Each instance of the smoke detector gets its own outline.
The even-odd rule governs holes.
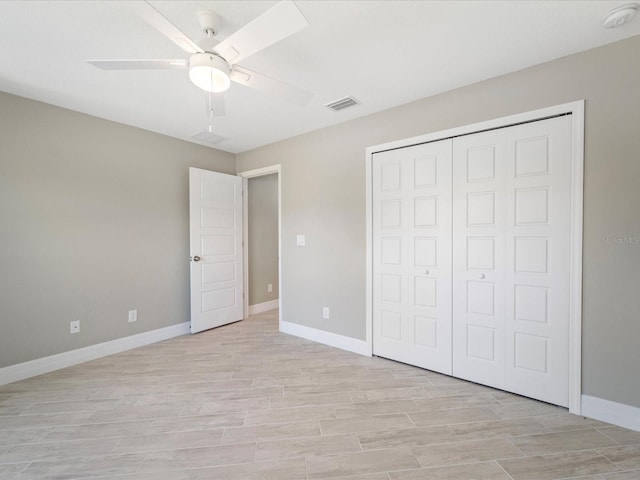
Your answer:
[[[635,16],[640,8],[640,5],[632,3],[620,6],[609,12],[603,21],[604,28],[609,29],[618,28],[623,26],[630,22]]]

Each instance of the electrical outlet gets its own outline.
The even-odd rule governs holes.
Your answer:
[[[298,234],[297,236],[296,234],[296,245],[299,246],[305,246],[306,244],[306,240],[305,235]]]
[[[80,321],[71,321],[70,324],[70,333],[72,334],[79,333],[80,331]]]
[[[137,310],[129,310],[128,313],[128,321],[129,323],[136,322],[137,320]]]
[[[267,286],[267,290],[269,293],[273,291],[273,286],[270,282]]]
[[[329,307],[323,307],[323,318],[325,319],[329,319],[330,317],[330,311]]]

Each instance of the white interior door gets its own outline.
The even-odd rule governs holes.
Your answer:
[[[455,376],[499,388],[505,388],[505,231],[505,154],[504,129],[455,138],[453,145],[453,213],[453,280],[453,372]]]
[[[373,160],[373,196],[374,200],[373,219],[373,294],[373,350],[375,354],[451,375],[451,139],[375,154]]]
[[[506,389],[521,394],[559,405],[569,406],[569,345],[571,230],[571,116],[564,116],[505,129],[508,163],[507,161],[506,212],[506,289]]]
[[[454,140],[454,249],[453,372],[456,376],[567,407],[569,388],[569,302],[571,226],[571,117],[564,116],[461,137]]]
[[[189,168],[190,200],[190,236],[191,332],[195,333],[243,319],[243,232],[242,181],[240,177],[194,168]]]

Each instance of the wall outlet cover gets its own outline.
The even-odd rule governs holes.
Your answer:
[[[137,320],[137,310],[129,310],[128,315],[128,321],[129,323],[136,322]]]
[[[323,307],[323,318],[325,319],[329,319],[330,317],[330,311],[329,307]]]
[[[305,246],[306,242],[306,240],[305,235],[298,234],[297,236],[296,234],[296,245],[299,246]]]
[[[79,333],[80,331],[80,321],[71,321],[70,324],[70,333],[72,334]]]

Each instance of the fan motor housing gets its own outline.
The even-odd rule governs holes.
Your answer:
[[[198,18],[200,26],[203,31],[207,37],[211,38],[217,35],[220,29],[221,22],[221,18],[215,11],[211,10],[203,10],[198,12]]]

